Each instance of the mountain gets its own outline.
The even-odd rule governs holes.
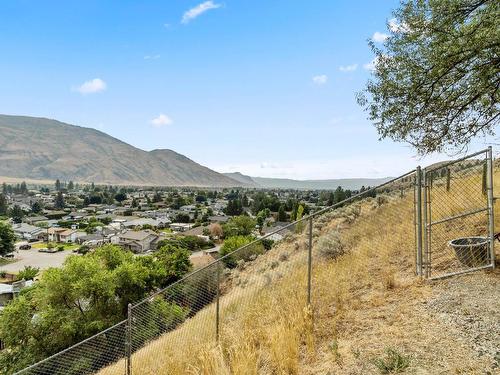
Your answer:
[[[244,186],[249,187],[253,187],[257,188],[261,186],[254,181],[252,177],[243,174],[239,172],[234,172],[230,173],[223,173],[225,176],[237,181],[243,185]]]
[[[248,187],[252,187],[274,189],[286,189],[309,190],[333,190],[340,186],[344,189],[356,190],[362,187],[375,186],[379,185],[390,180],[392,177],[380,178],[362,178],[340,179],[314,180],[299,180],[276,178],[252,177],[244,175],[239,172],[234,172],[232,173],[224,173],[224,175],[238,181]]]
[[[0,115],[0,176],[26,179],[47,180],[57,179],[112,184],[137,185],[225,187],[241,186],[241,183],[203,166],[171,150],[155,150],[148,152],[137,148],[97,130],[68,124],[49,119],[21,116]]]

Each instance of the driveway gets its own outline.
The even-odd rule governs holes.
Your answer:
[[[16,273],[21,270],[26,266],[36,267],[42,269],[46,269],[52,267],[60,267],[66,258],[74,253],[67,250],[54,253],[43,253],[38,251],[38,249],[31,249],[29,250],[20,250],[15,252],[15,262],[0,266],[0,271],[5,271],[11,273]]]

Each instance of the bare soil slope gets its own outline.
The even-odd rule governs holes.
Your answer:
[[[87,182],[133,185],[198,186],[232,187],[243,184],[198,164],[184,156],[170,150],[156,150],[149,152],[134,147],[95,129],[87,128],[66,124],[58,121],[41,118],[0,115],[0,176],[25,179],[50,180],[60,179]]]

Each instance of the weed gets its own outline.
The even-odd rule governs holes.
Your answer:
[[[374,360],[374,364],[382,374],[388,374],[399,373],[409,367],[410,363],[410,357],[400,353],[392,348],[386,348],[386,356],[383,358],[378,358]]]

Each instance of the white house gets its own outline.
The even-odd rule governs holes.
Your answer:
[[[31,225],[24,223],[20,223],[18,224],[14,224],[12,228],[13,228],[14,233],[20,238],[28,240],[34,240],[39,239],[42,235],[43,237],[44,229]]]

